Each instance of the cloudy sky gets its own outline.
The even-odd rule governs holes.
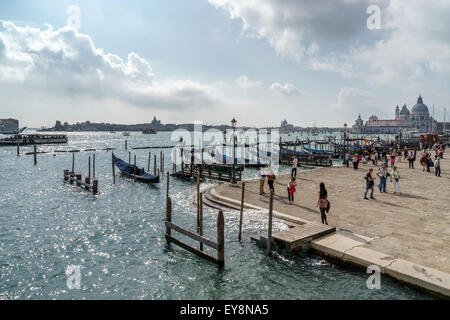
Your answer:
[[[0,118],[12,117],[31,127],[52,126],[56,120],[72,122],[85,121],[132,123],[150,122],[155,114],[164,123],[183,123],[198,120],[211,124],[228,123],[234,116],[240,125],[278,125],[283,118],[296,125],[342,126],[344,122],[352,123],[360,112],[363,118],[376,114],[383,118],[392,118],[395,105],[414,105],[420,92],[431,111],[434,103],[437,118],[443,118],[443,107],[450,107],[450,2],[446,0],[261,0],[175,0],[168,1],[120,0],[20,0],[12,1],[0,0]],[[368,9],[372,4],[380,8],[381,29],[369,29],[367,21],[374,22]]]

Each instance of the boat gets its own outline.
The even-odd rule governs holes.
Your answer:
[[[68,138],[66,135],[58,134],[33,134],[27,135],[19,134],[4,139],[0,139],[0,146],[14,146],[18,145],[22,146],[33,145],[58,144],[64,144],[68,143]]]
[[[130,136],[130,133],[128,132],[123,132],[122,135],[125,136]]]
[[[145,172],[143,168],[141,169],[134,165],[129,164],[113,155],[113,157],[114,165],[120,170],[123,175],[129,178],[135,179],[138,181],[148,183],[159,183],[160,181],[160,176],[155,176]]]
[[[155,129],[147,128],[149,129],[144,129],[142,132],[142,134],[157,134],[157,131]]]
[[[305,150],[308,152],[316,154],[320,154],[327,155],[332,153],[330,151],[322,150],[318,150],[306,147],[304,147],[304,151]]]
[[[235,162],[237,165],[241,165],[245,164],[245,167],[252,168],[256,168],[267,167],[269,163],[269,161],[265,159],[261,159],[258,163],[255,158],[255,160],[250,161],[250,159],[235,158]],[[215,158],[223,159],[223,163],[228,163],[228,164],[233,161],[233,156],[229,157],[225,155],[221,155],[220,153],[215,154]]]

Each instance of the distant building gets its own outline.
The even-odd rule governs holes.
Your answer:
[[[433,119],[430,115],[428,108],[423,102],[421,95],[420,94],[416,104],[412,108],[410,112],[405,103],[400,111],[398,104],[395,109],[395,119],[389,120],[380,120],[377,116],[372,115],[365,124],[360,115],[359,116],[352,128],[352,132],[359,134],[397,134],[400,130],[404,132],[409,131],[417,131],[421,133],[427,133],[433,131]],[[434,124],[437,125],[435,120]]]
[[[0,133],[9,133],[18,132],[19,130],[19,121],[14,119],[0,119]]]
[[[294,127],[293,125],[288,123],[286,119],[285,119],[281,122],[280,131],[283,132],[294,132]]]

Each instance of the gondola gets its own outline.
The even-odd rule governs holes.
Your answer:
[[[113,155],[114,165],[120,170],[123,175],[129,178],[134,179],[136,178],[137,181],[148,183],[159,183],[160,181],[160,176],[155,176],[145,172],[143,168],[141,169],[136,166],[127,163]],[[136,171],[136,175],[134,174]]]
[[[241,165],[245,163],[245,167],[250,168],[256,168],[267,167],[269,163],[269,161],[261,158],[259,162],[255,161],[248,159],[236,158],[236,164],[240,164]],[[226,159],[231,159],[231,162],[233,158],[225,155],[221,155],[220,153],[217,153],[216,158],[222,158],[224,163],[228,163],[228,160]]]
[[[327,155],[332,153],[330,151],[318,150],[306,147],[304,147],[304,151],[305,149],[306,151],[311,153],[318,154]]]

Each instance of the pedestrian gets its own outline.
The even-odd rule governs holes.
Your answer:
[[[354,153],[352,160],[354,170],[358,170],[358,156],[355,154]]]
[[[268,182],[269,188],[271,192],[275,192],[274,186],[274,182],[276,179],[276,177],[272,170],[273,169],[269,169],[269,171],[267,175]]]
[[[350,155],[347,151],[345,154],[345,159],[346,167],[349,168]]]
[[[290,181],[288,183],[287,187],[288,197],[290,205],[292,205],[294,202],[294,195],[296,191],[296,185],[297,187],[296,179],[295,177],[291,177]]]
[[[365,177],[366,183],[366,189],[364,195],[364,199],[369,200],[367,197],[367,195],[370,188],[371,192],[370,198],[372,199],[376,199],[373,197],[374,191],[374,179],[372,176],[373,170],[371,167]]]
[[[414,152],[412,151],[410,151],[408,155],[409,167],[410,169],[414,169],[414,165],[415,159]]]
[[[294,157],[293,161],[292,162],[292,170],[291,175],[292,177],[296,177],[297,171],[298,161],[297,157]]]
[[[326,213],[329,206],[327,190],[326,189],[324,183],[320,183],[319,197],[317,202],[316,207],[319,207],[321,215],[322,224],[324,224],[328,225]]]
[[[396,150],[394,149],[393,153],[391,155],[391,167],[393,168],[395,165],[395,161],[397,154]]]
[[[264,189],[265,180],[267,176],[265,168],[261,167],[258,176],[259,174],[260,188],[260,195],[261,195],[265,194]]]
[[[391,182],[393,182],[393,187],[394,191],[392,192],[397,193],[400,195],[400,187],[399,182],[400,178],[400,174],[396,166],[394,166],[391,176]]]
[[[438,156],[435,161],[435,165],[434,163],[435,169],[435,175],[436,177],[440,177],[441,175],[440,161],[440,157]]]
[[[389,175],[388,173],[386,164],[383,164],[382,167],[379,168],[376,174],[380,178],[380,182],[378,186],[381,193],[386,193],[386,182],[387,178]]]

